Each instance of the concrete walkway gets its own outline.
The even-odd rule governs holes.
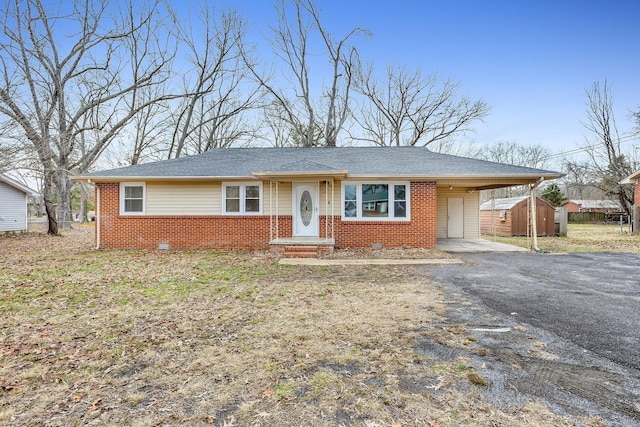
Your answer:
[[[453,253],[469,253],[492,252],[529,252],[526,248],[495,242],[483,239],[438,239],[436,245],[436,249]]]
[[[278,261],[279,264],[294,265],[314,265],[319,266],[342,265],[438,265],[465,264],[462,260],[455,258],[401,259],[330,259],[308,258],[283,258]]]
[[[394,259],[329,259],[307,258],[283,258],[279,260],[279,264],[294,265],[316,265],[320,266],[339,265],[441,265],[464,264],[464,261],[454,258]],[[491,241],[482,239],[437,239],[436,249],[446,252],[453,253],[476,253],[499,252],[529,252],[525,248]]]

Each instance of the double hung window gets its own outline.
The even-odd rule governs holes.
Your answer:
[[[145,183],[120,183],[120,215],[145,215],[145,204],[146,188]]]
[[[409,207],[409,182],[366,182],[358,183],[349,181],[343,183],[342,190],[343,203],[342,218],[346,220],[410,220]]]
[[[262,186],[259,184],[237,183],[223,185],[223,212],[226,214],[251,215],[257,215],[261,214],[262,206]]]

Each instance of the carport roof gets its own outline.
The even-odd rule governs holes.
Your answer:
[[[320,175],[353,178],[381,177],[403,179],[430,179],[455,178],[478,179],[485,178],[554,179],[563,175],[558,172],[492,162],[432,152],[424,147],[324,147],[320,148],[242,148],[214,149],[202,154],[91,173],[76,178],[101,182],[142,179],[202,179],[223,178],[227,179],[264,178],[272,176]]]

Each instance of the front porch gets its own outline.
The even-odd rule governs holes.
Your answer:
[[[298,258],[317,257],[321,254],[329,254],[333,252],[335,244],[335,239],[331,238],[299,237],[292,238],[286,238],[272,239],[269,243],[273,251],[274,251],[284,258]]]
[[[269,244],[272,250],[286,257],[316,257],[323,253],[332,253],[335,245],[334,231],[335,227],[336,206],[335,173],[328,171],[320,176],[316,175],[301,177],[276,176],[262,176],[263,180],[269,178],[269,195],[267,213],[270,219],[270,229]]]

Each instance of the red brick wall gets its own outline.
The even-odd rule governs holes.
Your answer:
[[[640,206],[640,182],[637,182],[634,186],[634,206]]]
[[[411,206],[411,221],[341,221],[339,216],[335,218],[335,248],[358,247],[369,247],[373,244],[381,244],[385,247],[417,247],[434,248],[436,244],[436,202],[437,194],[435,182],[412,182],[410,186]],[[321,227],[325,226],[321,221]]]
[[[568,213],[580,212],[580,206],[575,203],[571,202],[568,202],[564,204],[563,207],[565,207]]]
[[[205,249],[216,248],[265,249],[269,247],[270,229],[270,219],[268,215],[264,216],[122,216],[119,212],[119,183],[105,183],[97,185],[100,191],[99,206],[100,249],[156,249],[160,243],[168,244],[171,249]],[[334,234],[337,247],[369,247],[376,242],[386,247],[436,247],[436,186],[434,182],[422,183],[412,182],[411,187],[411,221],[402,222],[372,221],[342,222],[340,216],[334,217]],[[292,237],[292,216],[279,216],[279,237],[284,238]],[[324,238],[326,217],[320,217],[320,236]]]

